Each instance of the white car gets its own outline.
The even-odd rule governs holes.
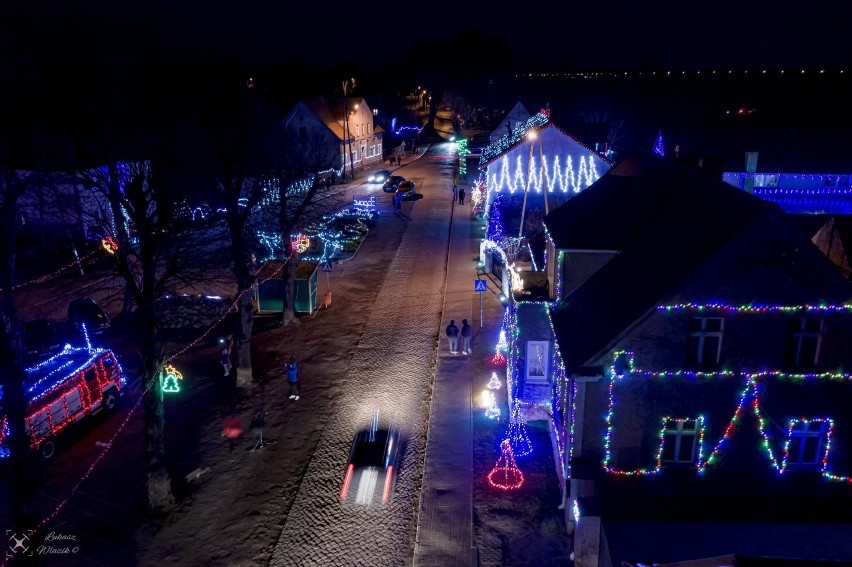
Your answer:
[[[387,170],[380,170],[375,172],[374,172],[368,176],[367,181],[371,183],[384,183],[387,178],[393,173]]]

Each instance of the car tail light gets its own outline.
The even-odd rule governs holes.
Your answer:
[[[386,473],[382,499],[382,503],[387,503],[390,495],[390,487],[392,479],[393,471],[393,466],[389,466]]]
[[[341,490],[340,497],[342,500],[345,499],[347,494],[354,468],[354,464],[349,464],[346,473],[342,489]]]

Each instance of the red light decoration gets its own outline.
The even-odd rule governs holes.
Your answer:
[[[82,257],[78,260],[75,260],[51,273],[39,277],[29,281],[14,285],[12,289],[16,290],[27,286],[46,282],[57,277],[68,270],[79,266],[82,262],[86,261],[94,256],[96,252],[93,252]]]
[[[502,444],[502,453],[494,467],[487,476],[487,480],[492,487],[502,490],[514,490],[520,488],[524,482],[524,478],[523,474],[517,466],[515,460],[510,443],[505,439]]]
[[[119,248],[117,243],[113,237],[109,236],[106,236],[101,239],[101,245],[104,250],[111,255],[115,254]]]
[[[491,360],[491,363],[495,365],[502,365],[506,363],[506,357],[500,352],[498,351],[497,350]]]

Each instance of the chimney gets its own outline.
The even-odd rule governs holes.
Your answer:
[[[756,171],[758,156],[758,152],[746,152],[746,176],[744,190],[749,193],[754,193],[754,175]]]

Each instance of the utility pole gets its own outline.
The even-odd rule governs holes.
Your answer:
[[[351,78],[342,82],[344,109],[344,152],[346,152],[346,145],[348,142],[348,154],[350,166],[350,171],[351,179],[355,179],[354,170],[354,165],[352,157],[351,132],[349,126],[348,95],[355,85],[355,78]],[[344,154],[344,166],[343,177],[345,178],[346,157]]]
[[[529,152],[527,174],[526,178],[520,223],[519,234],[519,238],[523,236],[524,221],[525,215],[525,211],[529,189],[532,166],[533,152],[535,140],[537,136],[536,131],[531,131],[526,135],[530,145]]]

